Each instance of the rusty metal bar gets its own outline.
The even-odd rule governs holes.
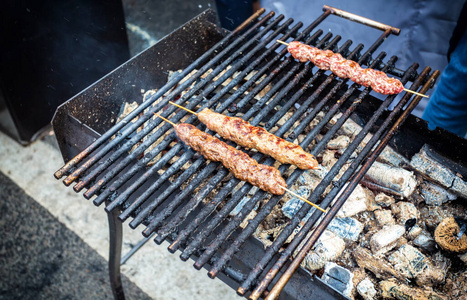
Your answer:
[[[326,5],[323,6],[323,11],[329,11],[333,14],[340,17],[356,22],[360,23],[364,25],[368,26],[381,30],[385,31],[389,29],[393,35],[399,35],[400,31],[400,29],[369,19],[349,12],[342,10]]]
[[[114,162],[124,153],[128,151],[145,136],[151,133],[152,129],[160,124],[161,120],[157,119],[154,121],[150,122],[138,133],[109,157],[90,172],[74,186],[74,190],[78,192],[87,185]],[[203,79],[179,99],[177,101],[181,103],[187,100],[192,96],[200,89],[207,85],[211,79],[224,70],[232,62],[258,40],[260,40],[270,29],[276,25],[283,19],[283,15],[279,15],[275,20],[271,22],[261,31],[240,47],[236,52],[232,54]],[[146,148],[156,141],[158,137],[171,128],[168,124],[163,125],[164,131],[161,130],[152,135],[121,161],[118,165],[113,167],[108,173],[86,192],[85,197],[89,198],[131,162],[142,154]],[[254,49],[249,50],[247,55],[226,72],[221,77],[215,84],[209,85],[203,92],[200,98],[207,95],[237,70],[243,66],[243,61],[250,57],[261,48],[258,44]],[[287,27],[294,20],[289,20],[272,34],[279,34],[281,30]],[[162,114],[168,116],[177,109],[172,107],[162,112]],[[172,93],[163,101],[172,100],[179,94]],[[150,115],[157,110],[152,107],[150,112],[145,115]],[[273,39],[273,37],[268,37],[268,39]],[[72,175],[79,170],[78,168]],[[163,141],[167,143],[171,141]],[[260,44],[266,42],[262,41]]]
[[[215,277],[220,270],[225,267],[225,265],[230,259],[230,258],[239,248],[243,244],[247,237],[253,233],[251,226],[247,234],[246,231],[242,232],[243,237],[238,237],[234,244],[237,246],[232,246],[227,249],[222,256],[216,263],[208,274],[211,277]],[[320,111],[327,101],[329,101],[342,85],[346,81],[339,81],[338,83],[314,109],[312,114],[307,117],[308,121],[303,121],[302,124],[308,124],[314,117],[317,112]],[[387,30],[381,37],[377,39],[364,55],[360,58],[359,63],[361,63],[367,59],[377,48],[382,42],[386,36],[391,33]],[[318,134],[320,130],[315,130],[308,134],[307,138],[303,142],[304,145],[308,145],[314,138]],[[345,99],[341,99],[333,108],[330,112],[327,113],[325,117],[331,118]],[[200,259],[194,264],[198,268],[208,261],[206,259],[210,254],[203,254]],[[301,115],[302,112],[297,111],[286,123],[290,126],[295,122],[294,116]],[[324,139],[322,139],[318,145],[325,145],[333,137],[331,136]],[[287,131],[288,127],[284,124],[283,128],[279,129],[275,134],[281,134]],[[360,51],[362,46],[360,44],[352,53],[350,59]],[[372,63],[376,64],[379,60],[383,58],[385,54],[383,53]],[[310,99],[308,99],[303,105],[303,109],[306,109],[311,103],[307,103]],[[272,198],[267,205],[271,209],[274,207]],[[334,75],[330,75],[325,81],[332,81],[335,77]],[[316,155],[319,151],[315,145],[315,147],[311,154]],[[322,128],[327,123],[323,120],[318,127]],[[310,98],[313,99],[319,94],[315,94]],[[303,125],[298,133],[305,129]],[[347,97],[352,93],[346,93]],[[295,178],[292,183],[295,181],[296,177]],[[281,198],[277,198],[276,201]]]
[[[209,107],[217,103],[218,100],[233,86],[240,82],[241,79],[245,76],[266,56],[275,49],[271,48],[266,51],[237,76],[237,77],[211,99],[203,107]],[[134,182],[131,187],[127,188],[124,193],[120,194],[106,209],[112,210],[113,209],[124,201],[154,173],[158,170],[154,168],[150,168],[145,174]],[[158,187],[161,182],[153,183],[150,188],[145,191],[137,200],[133,202],[131,206],[127,208],[121,218],[125,219],[131,212],[142,204]],[[276,32],[281,31],[293,21],[289,20],[270,36],[257,46],[258,49],[274,39]],[[150,211],[156,207],[150,206],[145,212],[144,214],[138,214],[137,219],[132,222],[130,226],[137,226]],[[180,163],[184,163],[194,155],[194,152],[186,153],[178,160],[183,159]],[[288,36],[302,25],[298,24],[292,30],[287,33]],[[123,178],[118,181],[119,185],[125,182],[127,175],[123,175]],[[198,103],[193,101],[186,107],[190,108],[196,105]],[[245,84],[245,89],[255,83],[250,81]],[[195,120],[196,116],[191,116],[187,122]],[[174,173],[178,169],[174,169],[165,171]],[[177,114],[181,116],[187,113],[182,111]],[[207,94],[207,92],[203,92],[202,96],[198,97],[201,101],[203,95]],[[249,56],[253,55],[255,51],[250,51]],[[181,148],[182,144],[180,143],[175,146]],[[127,172],[131,175],[138,170],[131,172]],[[234,101],[234,99],[230,99],[228,102]],[[113,186],[117,184],[113,182]],[[158,205],[156,201],[154,205]],[[248,59],[248,56],[243,59]],[[160,148],[159,151],[165,148]]]
[[[144,103],[115,125],[79,154],[54,173],[55,178],[59,179],[72,169],[88,155],[94,151],[106,141],[109,139],[134,118],[151,105],[153,101],[159,98],[177,84],[192,71],[212,56],[212,54],[227,46],[231,45],[236,42],[231,40],[241,31],[261,16],[265,12],[265,8],[261,8],[244,22],[215,45],[191,64],[177,76],[162,88],[145,104]]]
[[[155,133],[150,136],[143,144],[138,147],[142,151],[134,151],[114,168],[111,170],[84,194],[85,198],[90,198],[95,193],[106,183],[108,182],[130,162],[133,161],[129,158],[135,159],[144,151],[147,146],[153,143],[167,131],[171,129],[171,125],[165,124]],[[143,159],[139,160],[135,166],[112,183],[111,188],[102,192],[94,202],[96,205],[100,205],[110,194],[123,184],[139,170],[143,168],[176,137],[173,133],[155,148],[145,155]],[[240,61],[231,68],[207,89],[203,91],[199,97],[194,98],[186,107],[191,108],[198,104],[203,98],[224,81],[244,64],[244,61]],[[194,94],[197,90],[202,88],[206,84],[217,74],[224,70],[235,57],[235,55],[232,55],[212,72],[208,76],[201,86],[197,85],[191,90],[180,98],[177,102],[182,103]],[[144,130],[148,131],[155,127],[157,121],[161,122],[159,119],[148,124]],[[170,107],[161,114],[167,116],[171,113],[176,111],[176,107]],[[186,113],[180,111],[172,120],[176,122],[180,120]],[[276,32],[282,30],[292,22],[288,19]],[[255,47],[245,59],[247,59],[255,53],[255,51],[259,51],[261,47]],[[222,90],[217,98],[221,97],[226,91]],[[243,78],[237,76],[234,81],[237,82]],[[151,169],[152,172],[157,171],[155,165]],[[260,57],[263,57],[269,53],[263,53]],[[216,101],[209,101],[211,106]],[[196,118],[190,118],[191,122]],[[271,26],[278,22],[276,20]],[[257,34],[264,34],[264,31]],[[272,39],[275,37],[270,37],[267,39]],[[278,20],[282,19],[279,15]],[[140,133],[141,136],[146,133]],[[128,147],[133,146],[130,143]]]
[[[341,194],[335,203],[324,217],[305,244],[301,249],[293,261],[268,295],[266,299],[275,299],[279,296],[280,292],[298,267],[303,259],[332,219],[337,213],[352,192],[376,159],[395,133],[398,128],[420,100],[421,96],[416,96],[415,98],[383,138],[376,149],[370,156],[365,163],[355,175]],[[397,104],[396,108],[392,111],[364,149],[366,156],[377,142],[379,138],[402,109],[410,98],[410,95],[406,94],[403,100]],[[435,71],[428,81],[427,81],[420,92],[424,93],[433,85],[434,81],[438,76],[439,72]],[[416,84],[420,84],[423,79],[428,75],[430,68],[428,67],[420,74],[418,82],[413,84],[411,88],[417,90]],[[333,201],[329,195],[327,196],[329,202]],[[354,162],[352,167],[358,167],[357,163]],[[337,195],[333,194],[333,198]],[[311,221],[309,219],[307,223]]]
[[[286,80],[283,78],[261,99],[262,100],[254,105],[254,106],[244,117],[249,119],[248,115],[252,115],[260,109],[275,93],[278,89]],[[174,218],[163,228],[159,230],[158,235],[155,239],[156,243],[161,243],[170,232],[177,226],[176,224],[183,219],[181,216]],[[187,215],[199,202],[203,198],[196,197],[191,200],[180,213]],[[269,76],[265,79],[268,82],[272,80],[276,74],[277,74],[293,59],[288,58],[277,68],[271,72]],[[225,169],[221,169],[219,172],[211,181],[216,182],[222,179],[227,173]],[[303,36],[313,29],[317,25],[316,21],[315,23],[306,28],[299,36]],[[213,185],[209,184],[199,193],[208,193],[217,183]],[[321,33],[321,31],[319,31],[311,36],[308,41],[310,42],[315,40]],[[244,98],[252,99],[256,93],[259,92],[262,88],[256,90],[253,94],[253,91]],[[327,34],[317,46],[324,43],[332,36]],[[144,232],[144,234],[149,234],[157,225],[153,224],[152,228]],[[245,105],[248,101],[241,100],[238,105],[239,107]],[[228,107],[226,106],[221,105],[218,109],[223,109]],[[293,72],[288,72],[286,77],[293,74]],[[285,54],[288,50],[284,49],[281,53]],[[259,85],[263,87],[263,82]],[[208,191],[205,189],[211,187]]]

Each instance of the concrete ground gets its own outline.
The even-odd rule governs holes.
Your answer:
[[[103,299],[112,298],[107,275],[108,245],[109,247],[107,217],[102,207],[97,207],[54,178],[53,173],[64,164],[60,153],[54,142],[53,131],[25,148],[0,131],[0,266],[0,299]],[[122,273],[125,277],[124,286],[129,295],[129,299],[228,299],[239,299],[234,291],[218,279],[213,280],[208,278],[205,270],[196,271],[189,262],[185,263],[180,260],[177,253],[173,255],[168,252],[166,243],[159,246],[150,240],[122,267]],[[124,238],[123,253],[127,253],[142,237],[140,227],[133,231],[124,223]],[[4,111],[0,116],[0,121],[5,119]]]
[[[102,207],[97,207],[54,178],[53,173],[64,164],[51,129],[46,130],[43,137],[24,148],[2,131],[12,131],[8,113],[0,106],[0,263],[0,299],[111,299],[112,295],[107,275],[108,239],[107,217]],[[172,255],[166,250],[167,244],[158,246],[151,240],[137,252],[122,268],[124,288],[129,299],[239,299],[234,291],[218,279],[212,280],[206,276],[206,271],[196,271],[189,262],[185,263],[178,258],[178,254]],[[131,53],[136,54],[155,43],[159,39],[207,8],[213,7],[213,1],[203,0],[195,2],[187,1],[143,1],[123,0]],[[142,239],[141,229],[132,230],[124,223],[124,237],[123,254]]]

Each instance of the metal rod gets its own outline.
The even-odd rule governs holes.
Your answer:
[[[127,142],[117,150],[107,159],[94,169],[79,182],[75,185],[74,190],[78,192],[88,184],[92,179],[96,177],[107,168],[123,154],[129,150],[145,136],[151,132],[153,128],[159,125],[161,121],[157,120],[146,125],[143,130],[136,134]],[[233,54],[228,57],[218,66],[197,84],[181,97],[177,102],[182,103],[187,100],[219,73],[224,70],[235,58],[245,51],[258,40],[262,38],[269,30],[283,19],[282,14],[272,22],[266,26],[264,30],[257,33],[254,37],[244,44]],[[103,185],[119,172],[136,157],[140,156],[146,148],[168,129],[167,127],[163,127],[157,133],[152,135],[135,150],[101,179],[91,188],[86,192],[85,196],[88,197],[93,193],[97,192]],[[211,92],[243,65],[242,60],[236,64],[218,79],[215,84],[210,85],[205,89],[200,97],[204,97]],[[159,107],[163,102],[165,106],[171,100],[178,96],[178,93],[172,92],[164,101],[157,106],[151,108],[146,115],[150,114],[159,110],[164,106]],[[80,167],[64,180],[71,180],[80,171]],[[161,113],[165,116],[169,116],[176,109],[169,109]],[[259,44],[254,49],[249,52],[247,56],[251,55],[258,50]],[[274,32],[276,33],[282,29],[282,27]],[[200,76],[199,72],[194,75]]]
[[[369,19],[349,12],[342,10],[326,5],[323,6],[323,11],[329,11],[333,14],[347,19],[356,22],[360,23],[364,25],[372,27],[383,31],[390,30],[392,34],[397,35],[399,35],[400,31],[400,29]]]
[[[229,201],[223,208],[205,228],[190,244],[182,253],[181,258],[185,259],[191,255],[197,248],[197,247],[210,233],[228,213],[237,204],[233,201]],[[191,234],[201,221],[211,213],[223,198],[216,195],[217,201],[212,200],[213,205],[208,205],[202,209],[203,217],[202,219],[198,214],[198,218],[190,224],[180,233],[178,238],[169,246],[169,251],[175,251],[188,235]],[[268,106],[261,110],[251,122],[253,126],[259,123],[261,120],[275,105],[290,89],[294,87],[305,74],[306,68],[303,71],[296,75],[296,77],[288,84],[286,88],[282,89],[268,105]],[[225,190],[227,194],[238,182],[235,182],[233,178],[221,191]],[[248,119],[248,115],[254,115],[256,110],[260,109],[253,107],[248,113],[244,115],[244,119]],[[338,41],[340,37],[337,37],[327,46],[330,47]],[[318,44],[323,44],[330,36],[329,34]],[[263,155],[259,154],[252,158],[259,159]],[[275,92],[271,89],[267,94],[274,95]],[[270,160],[264,163],[267,164],[272,164],[274,160]],[[262,100],[266,101],[267,95]],[[235,198],[237,202],[241,198]]]
[[[96,205],[102,203],[110,194],[110,190],[115,190],[124,183],[139,170],[145,166],[145,163],[150,161],[165,148],[160,145],[144,156],[146,157],[132,168],[112,184],[110,189],[105,190],[95,201]],[[83,195],[88,198],[98,191],[105,183],[109,181],[129,163],[141,154],[135,150],[127,157],[109,172]],[[232,55],[205,78],[205,81],[197,85],[181,97],[177,102],[182,103],[191,97],[199,89],[210,81],[217,74],[224,70],[235,57],[239,53]],[[191,103],[186,106],[193,107],[212,91],[229,77],[239,68],[243,65],[245,60],[241,60],[231,68],[213,84],[200,95],[196,100],[192,99]],[[163,135],[171,126],[167,127],[162,126],[159,130],[148,138],[143,144],[138,147],[142,151],[151,144]],[[144,129],[145,133],[141,133],[135,138],[136,142],[160,123],[156,121],[146,125]],[[176,110],[175,108],[169,108],[161,114],[167,116]],[[247,55],[252,56],[266,41],[264,41]],[[176,122],[180,120],[185,114],[179,113],[172,119]],[[106,166],[100,166],[95,169],[101,169],[93,172],[92,176],[96,176],[98,172],[103,170]],[[279,31],[292,22],[289,20],[278,29]],[[260,38],[264,33],[261,32],[256,35],[256,38]],[[242,79],[238,76],[233,81],[238,82]],[[167,144],[172,141],[165,139],[163,143]],[[208,104],[213,105],[216,100],[211,100]],[[135,142],[134,140],[126,147],[131,147]],[[264,29],[272,27],[277,20]],[[248,43],[240,48],[241,50],[248,46]],[[150,172],[156,172],[155,168],[151,168]],[[223,91],[217,95],[222,95],[227,91]],[[188,120],[192,121],[186,121],[188,123],[192,122],[193,118]],[[119,148],[121,152],[127,150]],[[280,21],[281,16],[277,17]],[[121,154],[117,153],[115,157]],[[88,181],[90,178],[86,178]]]
[[[154,173],[156,169],[152,167],[139,178],[128,188],[113,201],[108,209],[113,209],[125,200],[139,187],[148,179],[150,175]],[[130,207],[125,210],[125,214],[128,214],[141,205],[150,194],[157,189],[161,181],[157,181],[151,185],[152,186],[143,193]],[[230,85],[235,85],[249,72],[248,68],[240,74],[225,88],[203,106],[208,107],[212,105],[232,87]],[[148,207],[143,214],[138,215],[138,220],[134,220],[131,224],[132,227],[139,223],[149,212]],[[189,154],[191,155],[185,153],[183,157],[184,161],[180,163],[187,161],[195,153]],[[129,177],[126,173],[121,180],[120,178],[117,184],[121,184]],[[282,25],[278,30],[279,32],[285,26],[292,22],[289,20]],[[260,56],[263,57],[275,49],[271,48]],[[181,112],[176,120],[180,120],[184,112]],[[273,38],[271,36],[262,43],[268,43],[268,39]],[[100,197],[99,201],[103,201],[103,195],[99,196]],[[193,106],[197,104],[192,102],[189,105]],[[250,66],[254,67],[258,61]],[[112,186],[115,190],[115,186],[115,181]],[[187,122],[194,120],[189,118]],[[170,169],[175,173],[176,169]],[[136,171],[130,171],[130,175]],[[250,52],[251,56],[255,52]],[[154,208],[151,204],[150,209]],[[300,27],[294,27],[298,29]]]
[[[200,257],[194,264],[195,268],[200,269],[209,259],[214,253],[214,252],[221,244],[240,223],[247,214],[252,210],[256,202],[262,198],[255,198],[249,201],[244,207],[241,212],[230,221],[228,225],[224,227],[222,231],[211,243]],[[220,223],[219,217],[223,217],[224,214],[217,212],[215,217],[211,221],[205,228],[202,234],[198,234],[192,242],[187,247],[182,254],[182,259],[187,259],[187,255],[193,252],[202,240],[207,237],[207,235],[210,230],[208,229],[211,224],[215,225]],[[219,270],[218,266],[224,266],[226,262],[230,260],[231,256],[231,252],[229,255],[225,254],[218,260],[215,265],[208,274],[211,277],[215,277]],[[329,82],[324,81],[320,86],[317,91],[322,91]],[[262,117],[258,116],[255,118],[256,122],[261,121]],[[265,164],[269,163],[272,164],[273,160],[268,159]],[[286,184],[291,185],[293,181],[288,180]],[[283,172],[285,166],[281,166],[280,170]],[[288,129],[285,127],[281,128],[284,132]],[[301,144],[302,148],[308,145]],[[269,107],[273,107],[270,102]],[[316,93],[312,96],[317,97]],[[289,126],[293,126],[292,122]],[[266,205],[270,205],[270,201]]]
[[[128,253],[123,256],[120,262],[121,265],[125,264],[139,249],[147,243],[154,234],[148,237],[145,237],[142,239],[133,247],[131,249]]]
[[[363,177],[376,159],[394,135],[398,129],[416,106],[421,99],[421,96],[416,96],[399,118],[383,138],[377,147],[372,153],[359,171],[353,178],[338,198],[327,215],[323,219],[302,248],[284,273],[268,295],[266,299],[276,299],[292,275],[299,266],[306,254],[316,242],[321,234],[335,216],[346,200],[356,187],[358,183]],[[422,88],[421,92],[425,92],[432,86],[439,75],[439,71],[436,70]],[[429,66],[424,70],[429,72]],[[403,105],[397,105],[402,109]]]
[[[257,299],[267,287],[288,259],[298,245],[321,215],[317,212],[312,215],[292,241],[275,264],[266,275],[250,296],[253,299]],[[341,157],[342,161],[346,161],[364,138],[374,123],[393,100],[395,96],[389,96],[381,105],[370,120],[362,129]],[[328,207],[339,190],[350,177],[367,154],[372,148],[372,144],[367,144],[367,146],[356,158],[348,169],[342,176],[335,186],[322,202],[321,205]],[[334,167],[340,162],[338,161],[315,189],[310,198],[319,197],[323,193],[327,186],[337,174],[340,168]],[[291,232],[308,212],[307,210],[301,209],[291,221],[296,226],[283,229],[283,233]],[[408,70],[402,80],[404,83],[418,65],[414,64]],[[426,74],[422,74],[423,76],[416,80],[411,87],[417,88]],[[405,95],[401,101],[403,103],[407,101],[411,96]],[[384,128],[382,128],[380,132],[373,136],[374,140],[378,138]],[[341,127],[343,123],[338,122],[332,128]],[[339,120],[348,118],[346,116],[342,116]],[[349,115],[348,111],[352,109],[350,108],[345,112]],[[283,239],[280,235],[277,240]]]
[[[197,59],[185,69],[184,69],[180,75],[176,76],[167,84],[161,89],[145,104],[144,103],[133,111],[120,122],[116,124],[83,151],[68,162],[54,174],[55,178],[59,179],[83,159],[95,150],[114,135],[123,127],[148,107],[152,104],[153,100],[158,99],[178,83],[182,79],[188,75],[192,71],[212,56],[212,54],[226,46],[232,44],[232,38],[233,38],[248,25],[257,19],[265,12],[265,8],[261,8],[238,27],[213,46],[213,47]]]
[[[231,256],[238,250],[240,246],[253,231],[250,230],[249,232],[245,234],[242,238],[238,237],[236,241],[234,242],[235,246],[231,246],[222,256],[213,267],[208,274],[211,277],[215,277],[220,270],[225,267],[225,264],[229,261]],[[371,55],[373,51],[377,48],[377,45],[380,45],[384,39],[385,34],[386,36],[390,32],[385,32],[361,58],[360,62],[366,59],[367,56]],[[332,89],[320,103],[320,105],[324,105],[337,91],[340,87],[341,81],[336,87]],[[268,213],[274,207],[274,203],[281,198],[276,197],[275,201],[270,200],[265,206],[268,206]],[[197,268],[201,266],[201,264],[208,261],[203,257],[205,254],[196,262],[195,266]],[[294,120],[289,120],[284,125],[276,134],[281,131],[286,132],[287,130],[285,126],[288,122],[290,127]],[[352,53],[349,57],[352,58],[352,56],[359,52],[361,48],[360,44]],[[308,138],[303,141],[303,145],[308,145],[312,139]],[[331,137],[330,136],[327,140],[323,140],[319,143],[325,145]],[[325,81],[332,81],[335,75],[331,75],[329,80],[329,78]],[[315,92],[311,98],[319,96]],[[317,107],[314,111],[316,113],[321,109]],[[295,179],[298,178],[298,172],[297,175],[293,180],[297,180]],[[247,231],[243,230],[242,234]],[[313,116],[308,121],[315,117]],[[304,126],[300,129],[303,130]],[[318,88],[317,92],[320,92]],[[318,153],[315,150],[314,153]],[[253,224],[250,223],[248,226]],[[381,59],[383,57],[380,55]],[[315,135],[319,132],[317,131]],[[198,261],[201,261],[199,264]],[[324,125],[324,123],[320,123]],[[310,137],[310,135],[307,136]],[[292,179],[292,177],[289,178]]]

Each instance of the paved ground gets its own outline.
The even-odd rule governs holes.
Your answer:
[[[43,137],[27,147],[22,147],[1,130],[11,130],[7,115],[0,105],[0,274],[0,299],[112,299],[107,274],[108,239],[107,218],[102,207],[98,208],[53,178],[53,173],[64,163],[54,140],[53,132],[49,130]],[[212,280],[207,277],[205,270],[196,271],[190,262],[182,262],[177,254],[173,255],[166,250],[167,244],[159,246],[150,241],[137,252],[122,268],[124,287],[129,299],[239,299],[233,290],[217,279]],[[213,6],[213,1],[201,0],[196,2],[184,1],[145,1],[123,0],[131,53],[136,54],[153,44],[159,39],[206,9]],[[141,229],[132,230],[124,223],[124,237],[123,254],[142,238]]]
[[[64,225],[58,221],[52,214],[30,197],[18,186],[6,176],[0,172],[0,233],[0,279],[0,299],[112,299],[108,276],[107,261]],[[152,299],[125,276],[123,280],[129,299]]]

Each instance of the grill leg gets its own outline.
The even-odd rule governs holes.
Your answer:
[[[119,210],[118,209],[108,213],[109,230],[110,236],[109,259],[109,274],[111,287],[115,300],[124,300],[125,298],[121,279],[120,266],[121,255],[122,245],[122,224],[118,218],[118,214]]]

